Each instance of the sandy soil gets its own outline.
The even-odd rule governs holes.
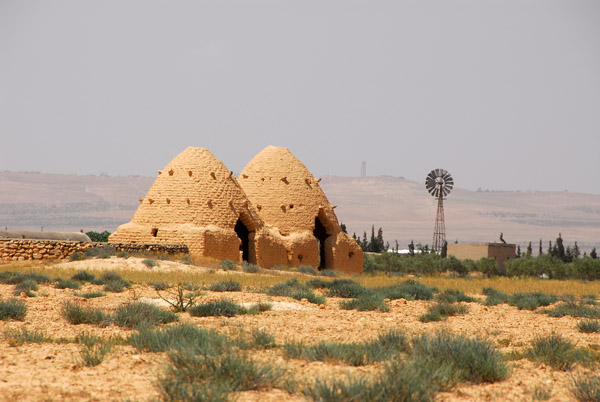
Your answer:
[[[280,344],[287,340],[303,340],[309,342],[324,340],[349,342],[368,339],[390,329],[402,329],[408,334],[431,332],[441,328],[487,338],[504,352],[526,348],[536,336],[556,332],[568,338],[579,346],[600,346],[600,334],[582,334],[576,329],[577,319],[569,317],[555,318],[505,305],[487,307],[477,303],[469,303],[469,313],[440,323],[421,323],[418,319],[432,302],[398,300],[390,301],[391,311],[387,313],[348,311],[339,309],[340,299],[328,298],[325,306],[316,306],[305,301],[248,292],[205,293],[202,302],[225,296],[239,303],[273,302],[273,310],[259,314],[226,318],[198,318],[182,312],[180,320],[228,334],[260,328],[272,333]],[[104,362],[95,367],[83,367],[79,362],[80,345],[72,343],[53,343],[29,344],[13,347],[4,339],[0,339],[0,401],[26,400],[31,401],[98,401],[127,399],[145,401],[157,397],[154,381],[164,368],[166,356],[159,353],[142,353],[130,346],[117,346]],[[135,298],[160,304],[155,291],[150,286],[134,285],[133,290],[89,300],[75,296],[73,290],[40,286],[37,298],[19,297],[29,306],[25,322],[0,321],[0,332],[22,328],[42,330],[54,338],[66,337],[71,338],[85,331],[105,337],[113,335],[127,336],[132,331],[113,326],[104,328],[88,325],[71,325],[60,315],[64,301],[73,300],[110,310]],[[542,385],[552,388],[552,401],[572,400],[568,390],[573,375],[586,371],[578,366],[571,372],[562,372],[524,360],[512,362],[512,375],[500,383],[479,385],[463,384],[439,395],[439,401],[531,401],[534,388]],[[285,359],[280,349],[259,352],[255,357],[277,363],[289,368],[299,377],[344,377],[348,374],[374,374],[378,366],[350,367],[340,364]],[[240,401],[303,401],[306,397],[274,390],[261,392],[243,392],[238,395]],[[2,299],[12,297],[14,286],[0,285]],[[86,285],[80,291],[100,290],[100,286]],[[183,269],[175,263],[170,269]],[[169,266],[161,261],[161,270]]]

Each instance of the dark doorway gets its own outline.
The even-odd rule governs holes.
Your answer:
[[[325,241],[328,235],[325,227],[317,216],[315,219],[315,228],[313,234],[318,241],[319,253],[319,264],[318,268],[319,270],[327,268],[325,258]]]
[[[238,237],[240,238],[241,242],[240,250],[242,251],[242,261],[249,261],[249,231],[242,221],[239,218],[235,226],[235,231]]]

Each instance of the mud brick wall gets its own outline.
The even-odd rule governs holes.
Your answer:
[[[66,259],[76,252],[83,253],[90,249],[97,247],[112,246],[116,251],[133,252],[146,252],[172,254],[188,254],[187,246],[181,245],[145,244],[115,243],[101,243],[69,241],[42,240],[22,239],[0,239],[0,263],[7,263],[15,261],[44,260],[59,260]]]

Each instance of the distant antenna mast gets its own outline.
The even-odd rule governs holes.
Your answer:
[[[366,161],[362,161],[361,164],[361,177],[366,177]]]
[[[453,187],[453,179],[449,172],[443,169],[434,169],[427,175],[425,183],[427,189],[430,194],[438,199],[437,213],[436,218],[432,249],[436,252],[440,252],[445,242],[445,227],[443,201],[445,196],[449,194]]]

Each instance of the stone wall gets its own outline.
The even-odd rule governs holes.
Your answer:
[[[0,239],[0,263],[6,263],[14,261],[43,260],[57,260],[66,259],[76,252],[83,253],[92,248],[108,246],[114,248],[117,252],[121,251],[126,252],[145,252],[169,254],[188,254],[188,247],[184,245],[156,244],[108,243],[45,240],[23,239]]]

